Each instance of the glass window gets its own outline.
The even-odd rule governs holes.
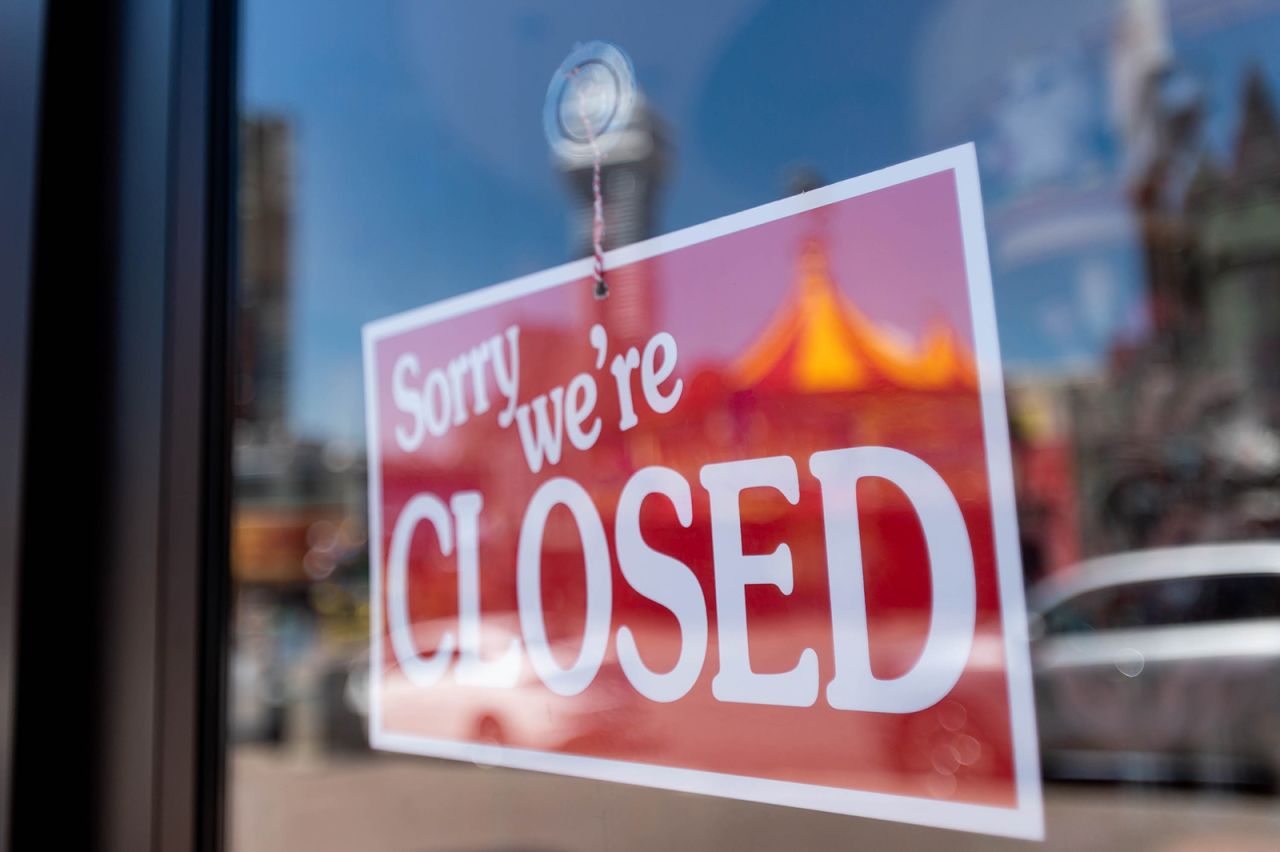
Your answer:
[[[893,822],[370,750],[368,743],[371,588],[362,326],[372,321],[592,255],[594,214],[592,161],[549,146],[543,112],[552,75],[577,45],[605,39],[629,55],[638,89],[626,139],[603,158],[604,249],[613,250],[968,142],[976,148],[1008,413],[1020,557],[1029,599],[1077,580],[1096,556],[1112,559],[1117,575],[1051,609],[1031,649],[1046,809],[1044,846],[1054,849],[1274,848],[1280,842],[1278,708],[1280,658],[1257,625],[1279,615],[1280,420],[1280,3],[1270,0],[804,2],[761,0],[462,3],[242,0],[240,210],[228,832],[233,849],[533,849],[1022,848],[1025,842]],[[1214,624],[1232,630],[1175,667],[1146,645],[1078,661],[1052,645],[1058,635]],[[945,798],[985,734],[940,704],[920,737],[938,736],[936,796]],[[867,281],[885,321],[862,334],[888,346],[947,316],[945,305],[920,305]],[[764,429],[783,431],[828,415],[791,406],[689,425],[747,445]],[[1133,582],[1126,563],[1157,549],[1204,561],[1204,573]],[[466,712],[469,737],[500,745],[518,736],[500,705]],[[768,524],[780,507],[744,501],[747,553],[767,553],[778,543]],[[450,604],[415,597],[419,648],[434,648],[444,627],[425,616]],[[943,408],[910,409],[921,429],[960,429]],[[899,605],[888,570],[867,578],[887,612]],[[745,252],[754,272],[800,280],[798,257],[762,268]],[[612,727],[639,725],[623,703],[601,711]],[[576,591],[560,589],[547,604],[577,612]],[[840,369],[840,352],[814,357],[820,372]],[[868,496],[890,506],[901,496],[868,483]],[[627,691],[621,673],[604,665],[605,686]],[[708,313],[708,337],[734,318]],[[839,237],[818,246],[839,263]],[[901,414],[865,428],[900,429]],[[454,712],[443,703],[419,708],[424,715]],[[499,625],[484,640],[505,645]]]

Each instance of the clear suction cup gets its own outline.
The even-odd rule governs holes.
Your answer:
[[[543,114],[544,129],[549,144],[559,156],[575,159],[593,157],[592,143],[603,153],[618,139],[617,131],[627,126],[635,107],[636,95],[635,75],[631,61],[618,46],[602,41],[593,41],[576,47],[555,72],[548,87]]]

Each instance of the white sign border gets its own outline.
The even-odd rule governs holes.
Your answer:
[[[387,337],[590,276],[592,259],[586,258],[371,322],[363,327],[368,476],[371,612],[370,624],[369,741],[376,749],[477,762],[486,764],[921,825],[1033,840],[1044,839],[1043,805],[1021,561],[1018,543],[1012,468],[1002,370],[976,152],[972,142],[605,253],[605,269],[619,267],[759,225],[937,173],[953,171],[955,175],[978,372],[995,546],[1012,736],[1016,807],[1008,808],[752,777],[618,760],[398,734],[382,729],[381,695],[383,658],[381,478],[375,344]]]

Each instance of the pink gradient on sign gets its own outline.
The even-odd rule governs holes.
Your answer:
[[[717,333],[680,341],[696,358],[732,358],[770,320],[777,305],[764,295],[794,275],[795,253],[775,251],[778,243],[797,245],[809,235],[824,240],[833,277],[837,286],[874,320],[916,338],[930,322],[942,320],[972,349],[973,345],[962,241],[958,224],[953,173],[942,172],[859,197],[857,204],[832,204],[803,215],[781,219],[717,239],[723,249],[714,253],[680,250],[661,257],[663,274],[688,283],[679,293],[679,301],[666,306],[661,322],[676,320],[675,313],[706,317],[717,316],[724,288],[736,290],[742,297],[734,301],[734,321],[717,328]],[[904,288],[897,285],[902,281],[929,282],[929,286]]]
[[[380,725],[389,732],[452,741],[504,744],[527,749],[929,798],[945,787],[950,800],[1010,807],[1016,803],[1011,725],[982,406],[977,385],[969,291],[954,173],[947,170],[608,270],[610,298],[596,301],[590,276],[383,338],[374,347],[380,476],[381,537],[374,541],[385,563],[391,528],[414,493],[481,492],[479,559],[487,641],[499,650],[516,634],[515,552],[522,519],[533,491],[552,476],[570,477],[589,493],[602,519],[612,557],[612,625],[629,625],[650,668],[672,666],[681,637],[672,613],[630,588],[616,563],[614,517],[619,491],[638,469],[667,466],[691,485],[693,522],[685,528],[662,498],[646,501],[639,520],[648,546],[683,560],[703,591],[711,631],[704,666],[690,693],[667,705],[644,699],[622,677],[613,642],[595,680],[579,696],[555,696],[525,667],[519,687],[502,692],[460,686],[450,679],[424,689],[408,683],[384,640]],[[698,483],[704,464],[737,459],[790,456],[797,466],[801,492],[794,506],[769,488],[743,494],[741,506],[745,552],[771,553],[785,543],[793,561],[794,591],[754,584],[746,593],[751,663],[758,672],[786,671],[806,648],[817,654],[821,684],[830,682],[834,669],[821,488],[807,466],[812,452],[862,446],[887,446],[907,451],[937,471],[957,499],[972,547],[977,625],[971,659],[945,701],[914,714],[839,711],[820,699],[812,707],[776,707],[717,701],[710,686],[719,665],[708,495]],[[531,474],[515,430],[497,426],[503,400],[489,381],[490,408],[408,453],[399,448],[394,431],[413,425],[394,401],[391,370],[401,354],[414,353],[424,376],[513,325],[520,325],[521,404],[585,372],[598,380],[602,437],[589,451],[566,446],[558,463]],[[908,672],[921,651],[931,603],[928,557],[917,516],[900,490],[877,479],[857,486],[871,663],[879,678]],[[619,430],[619,396],[608,369],[597,370],[588,331],[597,322],[608,331],[609,359],[666,331],[679,343],[678,367],[663,387],[682,382],[680,403],[666,415],[639,406],[640,425]],[[557,509],[543,538],[541,587],[547,631],[562,666],[581,643],[585,603],[582,558],[573,520]],[[424,525],[414,536],[409,565],[408,606],[419,651],[426,656],[457,619],[457,572]]]

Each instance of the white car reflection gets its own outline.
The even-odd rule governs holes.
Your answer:
[[[1142,551],[1093,560],[1032,590],[1030,597],[1032,645],[1040,737],[1046,774],[1058,778],[1275,784],[1280,778],[1280,544],[1231,544]]]
[[[627,682],[615,658],[605,659],[589,689],[569,700],[548,690],[526,660],[517,683],[511,688],[490,688],[458,685],[451,672],[430,688],[414,685],[394,666],[383,674],[382,695],[384,718],[391,719],[395,730],[419,730],[425,735],[440,739],[548,750],[571,750],[588,745],[593,739],[606,738],[613,742],[632,742],[641,735],[640,714],[641,700]],[[482,634],[482,656],[496,657],[509,646],[516,626],[514,618],[492,617],[486,621]],[[367,665],[354,672],[348,682],[348,702],[362,715],[368,715]],[[418,647],[433,648],[443,631],[456,629],[456,622],[450,619],[414,625]],[[564,649],[552,642],[552,653],[568,661],[578,652],[576,643]]]

